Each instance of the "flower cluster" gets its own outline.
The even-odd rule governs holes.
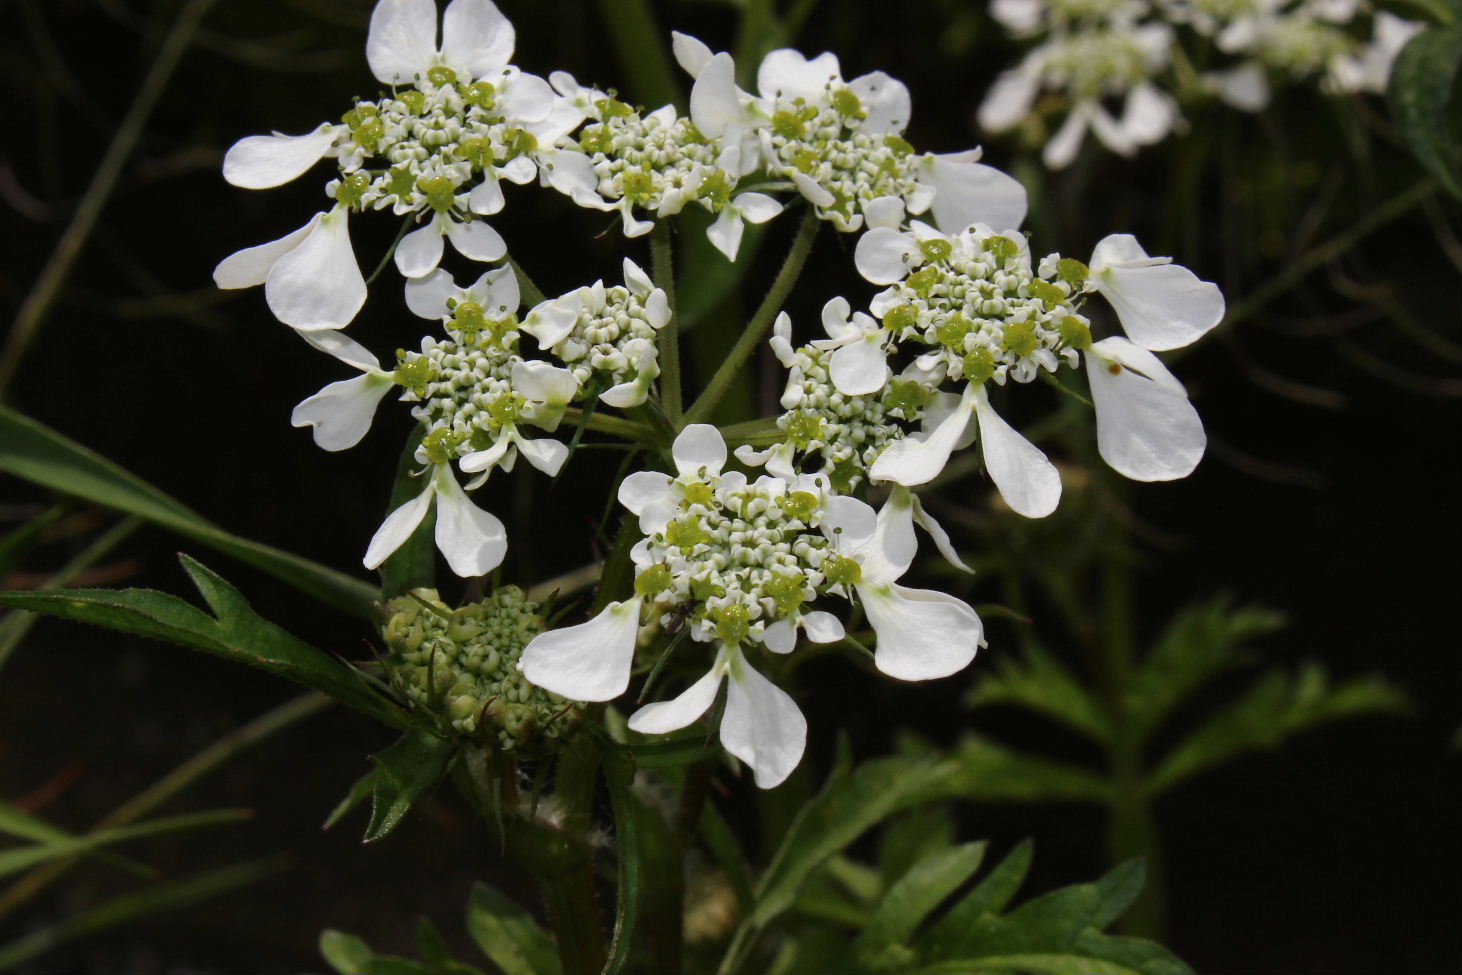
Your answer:
[[[981,127],[995,133],[1034,123],[1050,104],[1065,116],[1043,147],[1043,161],[1053,170],[1073,161],[1089,129],[1107,149],[1125,156],[1162,139],[1183,124],[1178,102],[1216,96],[1234,108],[1254,112],[1268,105],[1272,83],[1318,81],[1321,89],[1331,94],[1384,91],[1395,57],[1420,27],[1362,0],[992,0],[990,12],[1013,36],[1040,38],[1018,65],[1002,74],[978,110]],[[1218,65],[1199,74],[1192,64]],[[1054,97],[1037,103],[1042,92]]]
[[[802,756],[807,725],[795,702],[763,673],[802,642],[860,644],[832,609],[852,608],[874,631],[873,665],[899,680],[937,679],[965,668],[984,644],[983,625],[972,607],[950,594],[900,585],[917,554],[916,525],[953,566],[969,571],[913,489],[936,478],[954,451],[978,441],[985,469],[1013,511],[1039,518],[1057,507],[1061,478],[1042,452],[996,413],[990,392],[1084,369],[1095,409],[1099,452],[1119,472],[1144,481],[1186,476],[1204,452],[1204,430],[1183,388],[1152,353],[1192,343],[1223,317],[1219,290],[1121,234],[1102,240],[1087,264],[1055,254],[1036,260],[1022,231],[1025,189],[972,153],[919,153],[903,137],[911,112],[908,89],[880,71],[844,81],[836,57],[774,50],[759,65],[755,95],[737,88],[732,57],[675,34],[675,57],[694,79],[688,116],[669,106],[647,112],[556,71],[545,81],[511,66],[514,31],[489,0],[451,0],[439,44],[433,0],[378,0],[366,49],[373,74],[392,89],[305,135],[245,137],[227,153],[224,175],[241,187],[275,186],[330,158],[339,172],[325,186],[332,205],[290,236],[228,257],[214,274],[223,288],[263,284],[270,310],[310,345],[358,371],[298,404],[292,419],[328,451],[351,448],[365,436],[386,393],[395,392],[419,426],[417,492],[389,514],[370,542],[363,563],[377,568],[435,512],[435,542],[456,575],[481,577],[505,560],[506,526],[468,497],[494,473],[526,465],[556,478],[572,451],[560,429],[586,425],[600,406],[640,412],[594,429],[645,429],[636,446],[663,449],[658,431],[674,427],[673,474],[641,469],[619,482],[616,495],[642,536],[629,552],[634,592],[578,624],[548,630],[537,606],[507,585],[482,602],[451,611],[429,590],[391,601],[386,669],[403,694],[460,733],[517,749],[571,730],[581,713],[565,701],[610,701],[627,691],[641,645],[705,647],[710,669],[672,700],[649,703],[628,718],[631,730],[660,735],[699,720],[727,684],[719,736],[765,788],[784,780]],[[660,408],[661,344],[676,341],[668,293],[626,257],[620,284],[599,281],[523,307],[521,270],[504,262],[462,287],[440,264],[446,240],[466,259],[498,263],[508,245],[484,220],[504,207],[501,183],[536,180],[581,207],[617,215],[630,238],[695,205],[714,215],[709,239],[734,260],[746,222],[764,222],[797,203],[856,240],[855,268],[881,291],[860,311],[838,296],[822,312],[823,337],[797,346],[788,316],[778,316],[769,345],[788,372],[780,416],[754,424],[761,434],[730,457],[722,431]],[[366,298],[347,225],[357,214],[388,208],[406,221],[394,256],[411,313],[433,324],[387,365],[344,332]],[[1085,302],[1098,293],[1112,306],[1125,334],[1096,340]],[[1097,60],[1069,57],[1064,70],[1095,98],[1105,92]],[[1100,56],[1134,79],[1145,55],[1112,48]],[[1083,0],[1048,15],[1082,24],[1105,0]],[[877,511],[865,501],[870,487],[886,495]]]
[[[406,699],[460,735],[488,740],[504,751],[522,750],[571,733],[582,720],[583,706],[527,683],[516,667],[525,645],[546,628],[538,604],[527,599],[519,588],[504,585],[483,600],[451,610],[431,589],[419,589],[386,603],[382,635],[388,652],[382,662],[389,680]]]

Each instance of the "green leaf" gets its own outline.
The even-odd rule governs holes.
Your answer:
[[[89,623],[184,646],[253,666],[312,688],[397,728],[407,723],[403,713],[373,689],[355,670],[254,614],[240,593],[220,577],[186,555],[180,555],[181,562],[218,617],[212,617],[188,603],[169,594],[143,589],[109,590],[57,590],[42,592],[0,592],[0,605]]]
[[[450,739],[440,738],[422,729],[413,729],[391,746],[370,758],[379,767],[372,791],[372,812],[363,841],[369,843],[379,841],[395,829],[415,802],[436,787],[446,773],[457,746]]]
[[[1185,607],[1170,621],[1134,673],[1123,692],[1123,709],[1138,741],[1143,741],[1192,693],[1220,673],[1250,660],[1247,643],[1284,628],[1284,615],[1259,606],[1234,606],[1227,595],[1212,600]]]
[[[630,748],[635,768],[654,769],[681,767],[708,758],[714,757],[720,753],[719,745],[711,744],[703,730],[676,739],[632,744]]]
[[[467,929],[478,946],[489,959],[507,975],[556,975],[560,970],[554,941],[523,908],[493,888],[478,882],[472,889],[467,911]]]
[[[945,899],[974,875],[983,859],[987,843],[977,842],[932,853],[915,864],[881,899],[867,925],[855,942],[855,951],[867,969],[876,970],[882,967],[880,961],[888,949],[902,946],[924,919]]]
[[[416,588],[436,588],[437,550],[435,540],[436,506],[432,505],[426,516],[407,540],[379,568],[383,599],[397,596]],[[419,495],[423,487],[422,477],[416,477],[419,467],[415,460],[415,452],[421,440],[421,431],[417,428],[409,437],[399,461],[393,485],[388,514]]]
[[[882,831],[879,838],[878,861],[883,889],[891,887],[918,861],[938,850],[944,850],[953,846],[956,828],[952,810],[949,804],[940,803],[918,807],[890,821]]]
[[[612,940],[603,971],[607,975],[621,971],[628,958],[640,906],[641,843],[640,804],[633,793],[634,763],[624,746],[616,742],[599,726],[589,727],[590,738],[596,746],[604,772],[615,822],[618,867],[617,874],[616,913]]]
[[[981,678],[966,698],[966,704],[972,708],[1001,704],[1022,706],[1068,726],[1103,743],[1109,742],[1113,734],[1110,720],[1102,705],[1086,686],[1056,658],[1032,645],[1021,658],[1010,656],[1002,657],[997,667]]]
[[[50,860],[88,852],[100,847],[155,835],[240,821],[253,815],[247,810],[220,810],[167,818],[83,835],[52,839],[40,843],[0,851],[0,878]]]
[[[287,552],[230,534],[130,472],[33,420],[0,405],[0,470],[55,491],[137,516],[241,560],[326,603],[363,618],[369,618],[377,593],[371,585]]]
[[[331,828],[374,793],[376,782],[381,773],[379,768],[373,768],[354,783],[351,788],[327,817],[321,828],[326,831]]]
[[[1459,144],[1456,106],[1451,104],[1455,89],[1454,83],[1462,57],[1462,26],[1457,23],[1455,15],[1449,26],[1433,25],[1420,32],[1407,43],[1393,65],[1388,88],[1388,101],[1400,133],[1422,166],[1455,197],[1462,197],[1457,173],[1462,160],[1462,149]]]
[[[1033,843],[1028,839],[1020,843],[953,908],[940,919],[920,942],[920,948],[928,958],[959,958],[968,954],[970,934],[976,922],[983,916],[997,914],[1012,900],[1029,870],[1033,854]]]
[[[68,841],[76,838],[73,834],[31,814],[27,813],[10,803],[0,800],[0,832],[17,838],[41,842]],[[145,865],[133,860],[104,851],[91,851],[91,855],[97,859],[140,876],[151,878],[155,876],[155,871]]]
[[[55,947],[101,931],[131,923],[140,918],[172,910],[191,907],[203,900],[247,885],[279,870],[282,865],[278,859],[240,864],[184,880],[154,885],[105,903],[0,947],[0,971],[7,971]]]
[[[1241,698],[1196,728],[1167,753],[1148,778],[1147,788],[1155,796],[1194,775],[1250,751],[1275,748],[1287,738],[1321,724],[1350,717],[1400,711],[1408,707],[1405,696],[1378,678],[1360,678],[1333,687],[1324,668],[1311,662],[1291,676],[1277,669],[1262,674]]]
[[[1105,929],[1124,913],[1139,896],[1146,882],[1146,865],[1143,859],[1137,857],[1114,868],[1095,883],[1099,897],[1099,904],[1092,921],[1093,926],[1100,930]]]
[[[952,780],[952,789],[968,800],[987,802],[1021,802],[1066,801],[1106,802],[1112,798],[1112,786],[1107,780],[1088,770],[1053,760],[1018,752],[990,739],[970,734],[958,744],[950,757],[961,773]]]
[[[368,945],[360,938],[338,930],[327,929],[321,932],[318,944],[319,950],[323,958],[340,975],[371,975],[371,965],[374,954]]]

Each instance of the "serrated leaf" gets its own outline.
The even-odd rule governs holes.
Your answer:
[[[975,708],[1001,704],[1022,706],[1050,718],[1104,743],[1112,739],[1112,724],[1102,705],[1087,687],[1061,662],[1045,651],[1032,646],[1020,657],[1003,657],[997,667],[980,678],[966,698],[967,707]]]
[[[1108,802],[1112,794],[1112,785],[1101,776],[1080,767],[1015,751],[991,739],[970,735],[963,739],[949,756],[960,773],[951,779],[951,790],[962,797],[975,801],[1005,802],[1073,801]]]
[[[175,596],[151,590],[62,589],[40,592],[0,591],[0,605],[98,625],[191,648],[264,670],[315,689],[388,724],[401,727],[406,717],[349,667],[255,614],[239,592],[223,579],[185,554],[179,559],[218,617],[213,617]]]
[[[478,882],[473,888],[468,905],[466,926],[474,941],[487,957],[507,975],[557,975],[560,970],[554,940],[538,924],[528,912],[494,888]]]
[[[1458,174],[1462,151],[1459,147],[1456,105],[1450,105],[1455,89],[1454,84],[1462,57],[1462,27],[1454,20],[1450,26],[1432,25],[1420,32],[1407,43],[1394,62],[1388,86],[1388,99],[1398,130],[1422,166],[1455,197],[1462,197]]]
[[[1282,629],[1286,622],[1282,614],[1257,606],[1234,606],[1230,597],[1222,596],[1210,601],[1190,605],[1175,614],[1134,672],[1123,692],[1123,709],[1137,741],[1144,741],[1189,695],[1217,675],[1250,659],[1247,643]]]
[[[438,737],[422,729],[412,729],[388,749],[371,756],[379,771],[373,784],[371,817],[362,842],[378,842],[396,828],[414,803],[436,787],[446,773],[456,747],[451,740]]]
[[[1094,883],[1099,895],[1099,903],[1092,920],[1092,926],[1099,930],[1104,930],[1126,911],[1141,893],[1146,881],[1146,865],[1144,860],[1139,858],[1126,861],[1111,870]]]
[[[1287,738],[1324,723],[1354,716],[1401,711],[1408,705],[1404,695],[1378,679],[1360,678],[1332,687],[1324,669],[1316,664],[1307,664],[1293,677],[1275,669],[1262,674],[1241,698],[1197,727],[1167,753],[1147,779],[1149,792],[1154,796],[1195,775],[1249,751],[1275,748]]]
[[[988,844],[978,841],[929,854],[919,861],[883,896],[855,944],[855,952],[869,970],[878,968],[878,958],[890,947],[902,945],[937,906],[974,875],[983,859]]]
[[[987,914],[978,919],[966,936],[969,957],[980,958],[1004,955],[1066,953],[1090,924],[1101,902],[1101,895],[1091,883],[1056,890],[1026,902],[1003,917]]]
[[[347,793],[330,813],[321,828],[325,830],[331,829],[345,816],[372,795],[380,772],[379,768],[373,768],[355,782]]]
[[[371,964],[374,954],[368,945],[360,938],[338,930],[326,929],[320,935],[318,945],[320,953],[327,963],[340,975],[371,975]]]
[[[0,405],[0,470],[58,492],[131,514],[209,546],[253,566],[326,603],[363,618],[368,618],[378,593],[371,585],[293,554],[231,534],[153,486],[106,459],[32,419]]]
[[[919,942],[921,953],[928,959],[965,957],[968,953],[970,932],[981,917],[999,913],[1014,897],[1028,872],[1033,854],[1033,844],[1028,838],[1019,844],[957,904],[939,920]]]

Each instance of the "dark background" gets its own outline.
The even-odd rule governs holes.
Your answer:
[[[1456,347],[1458,279],[1431,230],[1451,203],[1398,221],[1230,334],[1212,338],[1177,364],[1214,440],[1207,460],[1189,480],[1127,492],[1149,540],[1137,593],[1142,631],[1151,635],[1180,605],[1224,591],[1287,612],[1291,627],[1262,644],[1267,661],[1323,660],[1338,677],[1383,673],[1412,696],[1414,713],[1327,726],[1276,752],[1248,757],[1184,785],[1158,807],[1169,883],[1169,945],[1202,972],[1441,972],[1460,968],[1457,612],[1462,488],[1457,367],[1365,311],[1356,289],[1380,287]],[[125,466],[231,530],[351,570],[384,511],[389,478],[410,419],[386,405],[364,445],[328,455],[287,422],[292,406],[346,369],[308,349],[267,314],[261,291],[214,292],[209,273],[225,254],[290,232],[322,205],[323,169],[277,191],[238,191],[217,175],[223,148],[248,133],[304,131],[376,89],[362,57],[368,3],[219,2],[182,64],[12,390],[12,404]],[[462,806],[444,793],[378,848],[359,848],[357,821],[323,834],[317,826],[390,733],[351,714],[330,711],[232,763],[168,809],[252,806],[254,822],[152,843],[149,857],[177,874],[286,849],[294,866],[241,892],[55,952],[28,971],[267,971],[321,969],[314,941],[323,926],[358,932],[380,950],[411,952],[410,925],[426,913],[457,943],[464,895],[475,876],[528,894]],[[1193,134],[1128,161],[1097,155],[1039,188],[1038,245],[1082,257],[1106,231],[1130,230],[1239,297],[1286,265],[1320,198],[1338,215],[1322,238],[1418,177],[1411,160],[1377,135],[1357,151],[1342,111],[1380,112],[1379,102],[1347,110],[1300,90],[1265,119],[1195,116]],[[102,631],[43,621],[7,665],[0,688],[0,796],[45,796],[40,815],[80,830],[195,751],[293,692],[258,673]],[[0,268],[0,299],[15,309],[55,243],[176,9],[168,3],[11,0],[0,55],[8,96],[0,173],[7,258]],[[884,67],[914,93],[913,144],[948,152],[979,142],[972,113],[1009,50],[970,4],[820,4],[797,39],[803,51],[838,50],[847,77]],[[932,687],[894,684],[836,660],[809,669],[810,762],[823,765],[841,728],[861,756],[887,751],[892,727],[909,726],[943,742],[970,724],[1028,749],[1063,748],[1059,734],[1013,713],[966,714],[957,704],[969,673]],[[582,453],[565,483],[495,477],[480,499],[510,523],[509,579],[532,580],[581,563],[611,460]],[[498,227],[548,294],[618,274],[619,233],[550,193],[512,189]],[[972,807],[961,830],[1005,848],[1027,834],[1038,840],[1029,892],[1091,878],[1101,870],[1101,813],[1081,807]],[[558,0],[506,1],[525,71],[567,70],[604,86],[621,78],[597,7]],[[226,558],[185,546],[241,586],[259,611],[316,644],[355,654],[371,634]],[[875,290],[851,278],[849,239],[825,231],[805,284],[788,305],[795,320],[813,322],[823,299],[841,289],[857,304]],[[147,528],[108,561],[116,583],[188,592],[173,538]],[[114,875],[81,869],[3,926],[2,942],[96,902],[116,889]],[[382,354],[420,335],[386,272],[350,333]],[[719,4],[657,3],[660,21],[729,47],[735,22]],[[757,301],[793,228],[773,223],[739,304]],[[355,246],[367,271],[390,243],[394,220],[353,220]],[[1191,193],[1179,190],[1178,149],[1205,137],[1211,151]],[[0,484],[7,519],[49,499],[9,478]],[[982,666],[1014,647],[1008,624],[994,623]],[[61,562],[84,542],[74,538],[42,550],[34,572]],[[530,529],[520,504],[529,487],[543,507]],[[1010,166],[1011,146],[990,141],[987,160]]]

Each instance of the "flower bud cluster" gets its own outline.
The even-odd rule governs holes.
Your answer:
[[[515,426],[525,419],[525,407],[531,415],[526,398],[513,387],[513,366],[524,361],[518,354],[518,335],[515,317],[500,324],[503,332],[489,326],[467,332],[452,330],[449,338],[423,337],[420,352],[400,351],[393,379],[402,387],[401,401],[418,403],[410,412],[426,428],[425,449],[432,462],[446,463],[488,448],[495,443],[504,427]]]
[[[597,192],[606,202],[635,208],[659,217],[678,213],[686,203],[704,194],[709,202],[714,200],[718,186],[725,185],[727,176],[716,167],[717,146],[698,132],[690,118],[678,116],[670,105],[645,115],[610,95],[594,98],[595,115],[577,134],[577,147],[589,156],[597,179]],[[632,221],[626,212],[627,228]]]
[[[767,626],[792,615],[826,589],[830,582],[822,570],[832,553],[831,543],[818,529],[822,514],[819,493],[790,489],[785,479],[764,476],[749,484],[741,474],[710,475],[683,484],[680,501],[664,526],[649,532],[635,552],[636,592],[647,600],[665,628],[688,626],[694,640],[736,643],[761,640]]]
[[[572,327],[562,339],[552,346],[552,351],[573,373],[583,389],[596,385],[605,388],[629,382],[649,382],[659,374],[655,334],[669,321],[664,292],[658,289],[645,296],[637,294],[628,287],[619,285],[606,288],[602,282],[578,292],[579,309]],[[653,305],[646,308],[647,298]]]
[[[531,750],[550,740],[570,736],[582,720],[583,706],[528,683],[516,668],[525,645],[547,627],[539,606],[515,586],[503,586],[483,600],[451,610],[432,589],[419,589],[385,604],[387,616],[382,632],[388,653],[383,662],[392,684],[409,700],[462,736],[491,743],[505,751]]]

